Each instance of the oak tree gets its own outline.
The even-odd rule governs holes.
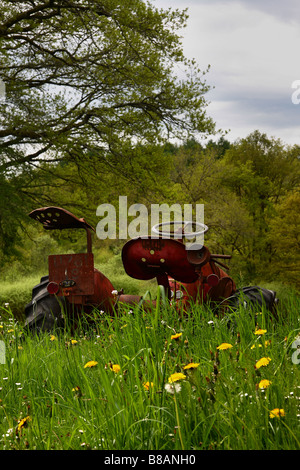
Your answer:
[[[0,77],[6,85],[6,97],[0,101],[0,172],[12,171],[17,167],[38,163],[45,160],[55,162],[68,159],[79,165],[95,161],[130,176],[131,170],[130,163],[138,143],[145,145],[150,159],[155,157],[154,145],[171,136],[181,138],[196,132],[204,133],[212,132],[214,125],[206,114],[205,94],[209,88],[205,81],[205,72],[200,71],[194,60],[189,60],[184,56],[178,31],[185,26],[187,19],[186,11],[159,10],[150,3],[142,0],[130,0],[123,2],[112,0],[26,0],[22,1],[0,0]]]

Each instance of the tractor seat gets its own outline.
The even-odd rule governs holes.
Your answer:
[[[55,206],[46,207],[37,209],[32,211],[29,216],[43,224],[44,228],[48,230],[56,229],[60,229],[79,228],[95,230],[91,225],[86,222],[84,218],[78,218],[70,212],[64,209]]]

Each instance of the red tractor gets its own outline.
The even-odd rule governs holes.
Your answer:
[[[175,238],[166,238],[161,225],[154,227],[155,237],[142,237],[130,240],[123,246],[122,259],[125,271],[132,278],[144,280],[156,279],[158,284],[164,287],[166,296],[176,307],[179,313],[184,314],[192,303],[209,303],[236,308],[243,302],[265,304],[271,310],[276,303],[275,292],[254,286],[237,292],[235,282],[225,273],[229,268],[223,262],[229,255],[211,254],[207,247],[202,246],[197,249],[186,249],[184,239],[189,235],[184,231],[191,222],[172,222],[181,226]],[[120,305],[140,305],[143,301],[143,308],[151,308],[150,301],[144,301],[142,296],[126,294],[117,290],[106,276],[94,267],[94,259],[92,251],[92,233],[95,229],[82,218],[78,218],[68,211],[58,207],[47,207],[33,210],[29,216],[43,224],[45,230],[62,229],[85,229],[87,237],[87,253],[50,255],[48,259],[49,271],[33,289],[31,302],[25,306],[25,326],[30,330],[51,330],[57,326],[63,326],[66,318],[75,322],[83,315],[88,317],[94,309],[102,310],[110,314],[118,311]],[[203,234],[208,228],[204,225],[198,224]]]

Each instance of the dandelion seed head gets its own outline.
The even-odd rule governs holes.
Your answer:
[[[166,383],[165,386],[165,390],[169,393],[171,394],[178,393],[181,391],[181,384],[179,383]]]

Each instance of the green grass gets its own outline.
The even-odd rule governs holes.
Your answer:
[[[62,332],[45,333],[37,337],[23,335],[22,323],[16,322],[8,306],[2,310],[3,316],[10,318],[0,322],[0,339],[5,346],[5,363],[0,365],[0,449],[32,449],[173,450],[227,449],[234,450],[285,450],[299,449],[300,436],[299,431],[300,408],[299,395],[300,364],[292,362],[293,343],[300,330],[299,318],[300,298],[291,294],[288,305],[282,305],[277,322],[266,310],[253,316],[241,309],[225,318],[218,318],[209,307],[194,306],[186,317],[181,317],[174,308],[163,304],[148,313],[136,309],[132,311],[124,307],[120,315],[112,318],[94,311],[95,324],[87,324],[84,319],[78,329],[73,332],[68,324]],[[187,377],[177,382],[181,389],[170,394],[168,380],[173,373],[182,373]],[[284,409],[284,416],[270,419],[270,412],[275,408]],[[258,369],[254,366],[261,357],[271,358],[269,364]],[[263,378],[272,382],[268,388],[261,390],[258,385]],[[225,350],[216,349],[223,342],[233,346]],[[184,366],[190,363],[199,364],[195,369],[185,370]],[[254,335],[257,326],[267,331],[261,335]],[[98,363],[92,367],[84,367],[90,360]],[[112,371],[112,364],[120,366],[120,371]],[[177,340],[170,337],[176,333],[182,333]],[[147,391],[144,384],[148,382],[152,384]],[[22,427],[21,420],[28,417]]]
[[[7,280],[0,283],[0,306],[4,306],[8,304],[11,311],[13,311],[15,317],[21,320],[23,316],[24,312],[24,308],[27,303],[30,302],[32,294],[32,289],[35,285],[39,283],[42,275],[37,274],[28,276],[20,280],[12,281]]]

